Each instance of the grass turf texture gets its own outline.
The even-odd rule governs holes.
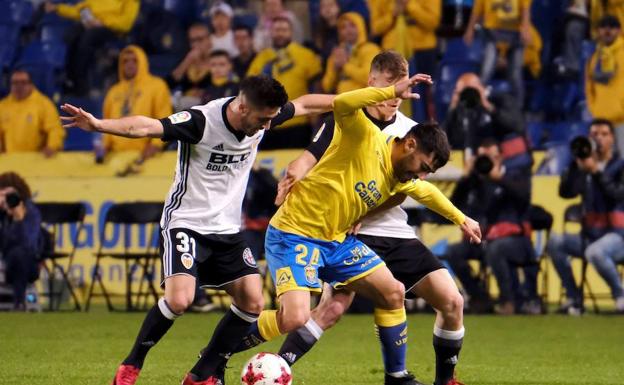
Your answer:
[[[467,317],[466,322],[467,333],[458,369],[459,379],[470,385],[487,384],[530,384],[534,385],[575,384],[624,384],[624,317],[590,315],[578,318],[551,315],[540,317]],[[110,384],[115,368],[129,350],[144,316],[140,313],[109,313],[99,311],[90,313],[58,313],[24,314],[0,313],[0,384],[64,384]],[[383,384],[383,372],[378,342],[373,334],[372,315],[347,316],[333,329],[326,333],[314,349],[293,368],[294,385],[356,384]],[[197,352],[205,345],[221,315],[216,313],[206,315],[190,314],[178,319],[168,334],[151,352],[147,359],[138,384],[178,384],[196,360]],[[434,375],[434,357],[431,345],[433,315],[409,316],[409,332],[408,367],[424,382],[431,383]],[[241,366],[251,355],[251,351],[233,356],[226,378],[227,385],[238,385]],[[282,339],[256,349],[252,351],[278,351]]]

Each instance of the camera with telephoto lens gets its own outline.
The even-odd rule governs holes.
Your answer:
[[[467,109],[476,109],[482,105],[481,100],[481,95],[478,89],[471,87],[465,87],[459,95],[459,103]]]
[[[16,207],[20,204],[22,200],[20,196],[17,192],[12,192],[7,194],[5,198],[8,208],[12,209]]]
[[[474,165],[474,169],[478,175],[486,176],[489,175],[492,170],[494,166],[494,163],[490,157],[486,155],[479,155],[475,160]]]
[[[590,157],[597,149],[597,145],[595,141],[585,136],[577,136],[571,141],[570,146],[570,150],[572,154],[575,158],[582,159],[586,159]]]

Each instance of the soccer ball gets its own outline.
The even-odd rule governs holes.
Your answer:
[[[289,366],[285,360],[277,354],[263,352],[257,354],[247,361],[242,370],[241,375],[241,385],[292,385],[292,380],[291,371]]]

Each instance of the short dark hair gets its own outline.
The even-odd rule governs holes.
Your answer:
[[[614,127],[613,123],[609,120],[604,118],[596,118],[591,121],[589,126],[590,128],[595,125],[607,125],[609,128],[611,134],[613,135],[615,134]]]
[[[501,150],[501,146],[499,141],[496,138],[492,137],[487,137],[483,139],[482,139],[480,143],[479,142],[479,147],[487,148],[496,146],[499,150]]]
[[[443,167],[448,161],[450,157],[450,147],[446,133],[444,131],[437,122],[433,121],[414,125],[401,141],[409,137],[413,137],[417,141],[419,149],[427,155],[433,154],[433,167],[436,169]]]
[[[231,60],[230,54],[226,51],[221,49],[217,49],[210,52],[209,57],[210,59],[216,57],[226,57],[230,62]]]
[[[284,87],[281,83],[274,79],[265,75],[246,77],[240,84],[240,92],[245,95],[250,104],[257,107],[268,107],[272,108],[281,107],[287,103],[288,99],[288,95]]]
[[[31,190],[29,186],[25,180],[18,174],[14,172],[7,172],[0,174],[0,190],[9,187],[13,187],[17,192],[21,198],[25,199],[29,199],[32,197]]]
[[[371,72],[375,71],[378,72],[387,72],[391,74],[393,80],[400,79],[408,74],[408,62],[402,55],[395,51],[389,50],[377,54],[373,59],[371,65]]]
[[[249,36],[253,37],[253,29],[249,26],[245,24],[235,24],[233,28],[233,31],[243,30],[247,32],[249,35]]]
[[[33,82],[32,81],[32,77],[29,71],[24,68],[20,67],[16,67],[11,73],[11,77],[13,74],[20,73],[25,73],[27,76],[28,74],[29,81]]]

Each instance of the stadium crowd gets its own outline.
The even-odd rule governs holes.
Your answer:
[[[465,167],[451,201],[484,226],[485,247],[464,241],[450,246],[445,256],[461,282],[474,312],[539,313],[543,310],[537,294],[537,257],[530,243],[532,150],[548,150],[541,172],[561,175],[561,197],[581,195],[585,227],[572,241],[554,235],[547,247],[569,298],[559,310],[573,315],[583,312],[582,293],[571,274],[569,255],[584,255],[610,287],[617,311],[624,313],[624,292],[616,264],[624,262],[622,202],[624,187],[624,103],[624,50],[621,24],[624,20],[624,4],[613,0],[572,0],[556,2],[540,0],[325,0],[307,1],[127,0],[69,1],[13,0],[0,3],[0,68],[2,75],[0,109],[0,151],[8,153],[40,151],[48,158],[64,148],[96,151],[101,162],[109,151],[140,150],[139,164],[167,148],[160,139],[76,136],[68,143],[56,106],[66,102],[91,107],[103,119],[140,115],[156,118],[219,98],[237,95],[239,81],[247,75],[267,74],[283,84],[291,100],[310,92],[336,94],[367,86],[371,59],[382,50],[396,50],[409,60],[411,73],[430,73],[435,81],[432,87],[419,86],[420,101],[402,106],[402,112],[419,122],[442,121],[453,149],[464,152]],[[305,148],[321,120],[300,115],[266,134],[260,149]],[[471,271],[468,259],[480,259],[491,268],[501,291],[496,308],[480,276]],[[591,136],[589,156],[568,146],[579,134]],[[518,281],[517,266],[524,271],[522,284]]]

